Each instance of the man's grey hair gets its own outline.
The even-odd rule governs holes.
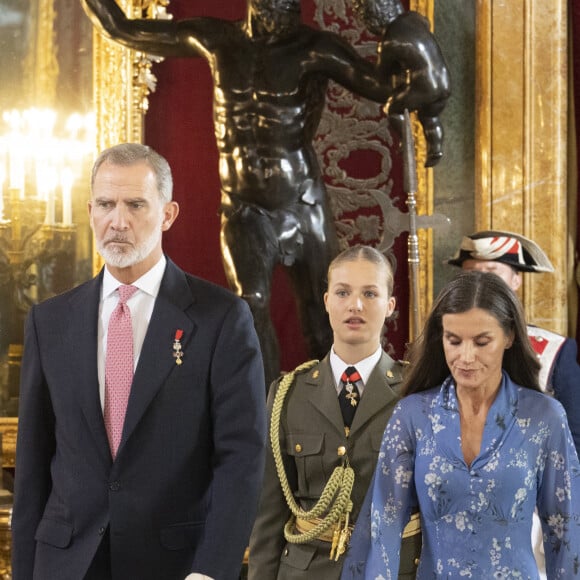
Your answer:
[[[94,163],[91,174],[91,192],[93,189],[96,175],[100,167],[105,163],[125,167],[134,165],[141,162],[146,163],[153,171],[156,177],[157,187],[162,201],[166,203],[172,200],[173,184],[171,169],[166,159],[155,151],[150,147],[139,143],[122,143],[106,149],[100,153]]]

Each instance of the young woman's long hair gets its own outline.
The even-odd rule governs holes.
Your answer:
[[[426,390],[439,385],[450,375],[450,370],[446,363],[443,346],[443,330],[442,319],[445,314],[454,314],[463,313],[473,308],[478,308],[484,310],[494,317],[507,335],[513,334],[514,338],[512,346],[504,352],[502,366],[514,382],[522,386],[539,391],[538,375],[541,366],[529,342],[524,313],[519,299],[500,277],[494,274],[476,271],[470,271],[461,273],[444,287],[439,294],[424,327],[422,334],[411,347],[409,354],[410,366],[402,386],[402,391],[405,395]]]

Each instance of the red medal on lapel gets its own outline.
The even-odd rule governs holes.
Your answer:
[[[182,361],[184,354],[182,350],[181,339],[183,335],[183,330],[177,329],[175,334],[173,346],[173,356],[176,360],[176,365],[181,365],[183,361]]]

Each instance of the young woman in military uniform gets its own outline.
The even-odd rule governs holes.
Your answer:
[[[333,331],[334,343],[324,360],[308,362],[273,383],[268,398],[270,417],[270,445],[259,511],[250,542],[249,580],[339,580],[350,533],[372,477],[384,428],[398,399],[397,388],[402,379],[403,366],[384,352],[381,344],[384,322],[394,312],[393,275],[390,263],[379,251],[367,246],[356,246],[346,250],[333,260],[328,271],[328,289],[323,298]],[[420,551],[420,532],[418,514],[411,521],[404,534],[399,579],[414,579]]]

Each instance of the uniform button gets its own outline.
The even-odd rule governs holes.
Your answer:
[[[295,450],[298,454],[299,453],[302,451],[302,446],[300,444],[296,444],[295,446]]]
[[[118,481],[114,481],[109,484],[109,489],[112,491],[118,491],[120,488],[121,487],[119,482]]]
[[[284,556],[288,556],[289,552],[288,548],[287,547],[284,551]]]
[[[419,558],[415,558],[414,562],[415,566],[418,566],[420,561]]]
[[[344,446],[339,446],[337,452],[338,456],[341,457],[345,455],[346,453],[346,447]]]
[[[100,527],[98,533],[100,536],[104,535],[104,534],[106,530],[106,528],[104,527]]]

